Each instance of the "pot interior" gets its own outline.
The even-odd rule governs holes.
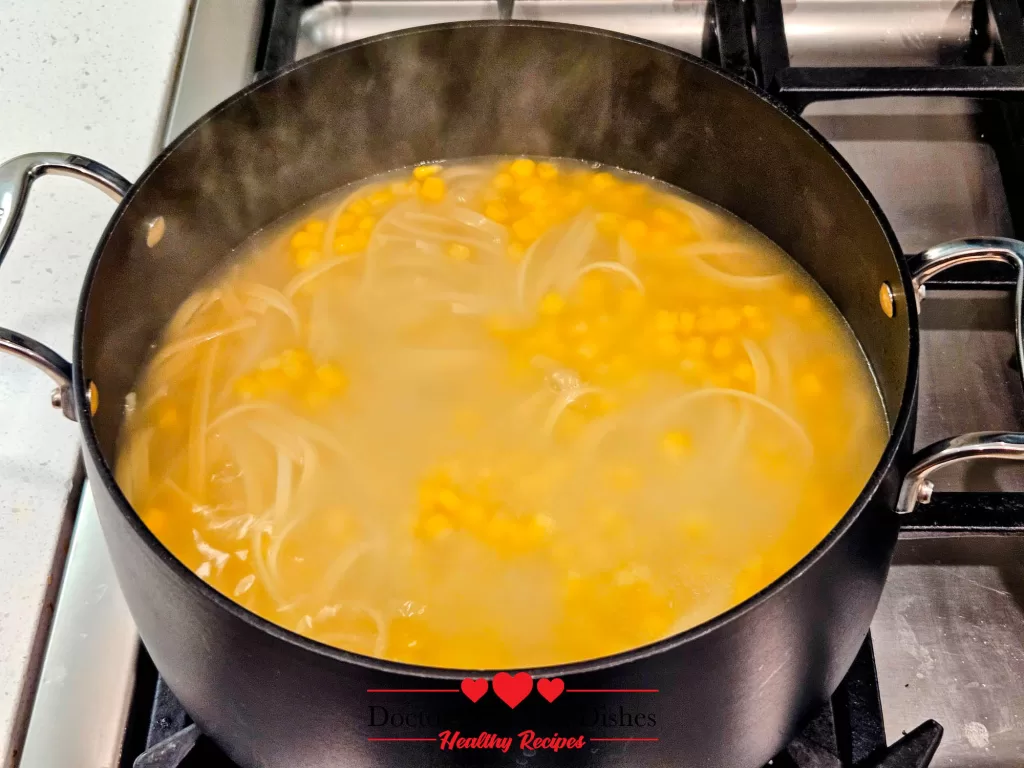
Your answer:
[[[78,352],[84,376],[97,384],[103,402],[93,421],[103,459],[112,467],[126,398],[170,315],[205,276],[218,267],[245,238],[313,198],[348,183],[387,170],[430,160],[517,154],[580,158],[643,173],[701,196],[746,220],[788,252],[818,281],[850,323],[874,371],[890,421],[895,421],[906,383],[912,329],[901,290],[902,278],[886,230],[861,190],[821,141],[756,93],[690,57],[609,33],[557,25],[486,23],[434,27],[350,45],[315,57],[232,98],[195,126],[147,170],[107,231],[87,291]],[[877,297],[884,281],[898,294],[895,317],[883,314]],[[150,221],[162,216],[167,231],[157,244],[147,245]]]

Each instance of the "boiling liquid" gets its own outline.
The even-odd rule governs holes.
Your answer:
[[[871,374],[853,335],[820,288],[779,248],[732,216],[653,181],[570,162],[519,158],[422,167],[369,180],[304,210],[246,243],[233,265],[195,293],[178,311],[141,379],[122,442],[117,478],[148,527],[187,567],[234,601],[280,625],[325,643],[382,658],[453,668],[518,668],[593,658],[643,645],[705,621],[764,588],[810,551],[843,515],[867,480],[888,437],[885,417]]]

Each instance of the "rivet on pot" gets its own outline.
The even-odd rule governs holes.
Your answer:
[[[166,226],[165,219],[161,216],[157,216],[147,224],[146,242],[148,247],[152,248],[158,244],[162,239],[166,230]]]
[[[895,298],[892,290],[888,282],[883,282],[879,290],[879,299],[881,307],[887,317],[892,318],[895,312]]]

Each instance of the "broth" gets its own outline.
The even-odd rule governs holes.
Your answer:
[[[888,434],[880,397],[855,337],[821,289],[780,249],[734,216],[654,180],[571,161],[498,158],[408,169],[373,178],[321,200],[249,240],[228,267],[196,291],[175,314],[137,386],[121,443],[117,479],[145,524],[186,566],[225,595],[271,621],[324,643],[382,658],[450,668],[517,668],[583,660],[630,649],[697,625],[758,592],[805,556],[848,510],[878,461]]]

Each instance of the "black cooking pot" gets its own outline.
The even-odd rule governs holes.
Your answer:
[[[14,159],[0,168],[0,259],[10,243],[32,179],[52,171],[82,176],[122,199],[94,254],[78,308],[73,365],[31,340],[0,328],[0,347],[37,363],[58,382],[53,403],[81,424],[86,468],[121,586],[151,659],[192,717],[240,766],[259,767],[500,765],[681,766],[756,768],[782,749],[808,714],[829,697],[855,658],[877,605],[897,536],[898,514],[929,498],[928,472],[948,462],[981,455],[1021,456],[1021,435],[972,434],[911,455],[918,365],[917,297],[924,279],[956,262],[994,258],[1020,264],[1023,244],[1004,240],[964,241],[927,251],[908,267],[877,204],[843,160],[805,123],[758,90],[686,54],[621,35],[555,24],[487,22],[421,28],[361,41],[315,56],[243,91],[208,113],[156,159],[134,185],[94,162],[68,155],[38,154]],[[115,483],[112,470],[124,403],[165,324],[180,302],[248,236],[320,194],[378,172],[425,161],[496,154],[576,157],[641,172],[694,192],[742,217],[786,250],[821,284],[852,326],[876,375],[891,424],[891,439],[859,498],[826,539],[778,581],[722,616],[668,639],[612,657],[529,671],[531,693],[513,709],[490,691],[476,704],[459,691],[463,678],[494,677],[496,672],[434,669],[376,660],[318,644],[266,622],[217,593],[175,559],[145,527]],[[508,753],[485,747],[444,750],[443,731],[516,737]],[[521,750],[519,732],[584,738],[585,745]],[[560,678],[566,690],[550,704],[532,686],[542,678]]]

